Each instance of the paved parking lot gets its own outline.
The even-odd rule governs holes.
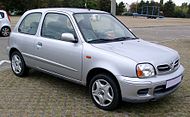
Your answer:
[[[140,38],[145,39],[149,41],[154,41],[161,42],[174,40],[181,39],[190,39],[190,35],[189,33],[190,29],[190,25],[188,26],[163,26],[149,27],[133,28],[134,31],[137,36],[138,34]]]
[[[174,19],[167,19],[157,20],[138,18],[119,17],[123,22],[129,26],[138,37],[141,37],[146,40],[155,42],[164,45],[168,46],[178,51],[181,56],[181,62],[184,66],[186,68],[185,75],[182,86],[173,94],[158,101],[138,104],[126,103],[124,102],[119,109],[111,112],[104,111],[97,108],[95,106],[92,102],[88,93],[87,88],[66,81],[55,77],[32,70],[30,72],[29,76],[24,78],[19,78],[14,75],[11,71],[8,63],[4,63],[0,68],[0,116],[21,117],[28,116],[32,117],[37,116],[37,117],[56,116],[97,116],[138,117],[151,117],[155,116],[162,117],[190,117],[190,108],[189,110],[190,103],[190,73],[188,69],[190,66],[190,36],[189,32],[190,28],[190,20]],[[9,59],[6,54],[7,38],[0,37],[0,61]],[[18,18],[13,17],[12,21],[13,27],[18,19]],[[137,24],[134,26],[135,22]]]

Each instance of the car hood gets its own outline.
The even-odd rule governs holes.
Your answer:
[[[171,49],[167,47],[152,43],[145,41],[141,39],[138,39],[134,40],[130,40],[118,42],[113,42],[109,43],[93,44],[93,46],[97,47],[97,48],[112,52],[113,52],[122,56],[124,56],[135,61],[135,62],[140,63],[146,62],[150,63],[154,65],[164,64],[168,64],[179,58],[179,56],[177,52],[172,49]]]

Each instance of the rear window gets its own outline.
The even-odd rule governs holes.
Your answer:
[[[2,12],[0,12],[0,19],[4,18],[4,13]]]

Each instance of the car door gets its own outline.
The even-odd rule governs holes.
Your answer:
[[[36,55],[38,58],[38,68],[50,72],[54,74],[61,75],[67,78],[71,78],[76,80],[80,80],[81,78],[81,74],[82,60],[81,55],[82,57],[82,45],[79,43],[68,42],[61,40],[61,37],[62,33],[71,33],[76,36],[74,29],[72,25],[71,21],[67,15],[56,13],[47,13],[44,18],[44,19],[41,30],[41,37],[37,39],[36,38],[35,45]]]
[[[34,44],[35,40],[37,37],[36,35],[40,20],[41,20],[42,13],[38,12],[34,12],[36,13],[31,13],[25,16],[22,20],[18,28],[18,33],[14,33],[13,31],[12,35],[15,35],[12,37],[17,38],[14,40],[18,40],[14,42],[17,47],[16,47],[22,54],[24,58],[27,65],[28,66],[34,66],[35,64],[35,62],[33,58],[34,50]]]

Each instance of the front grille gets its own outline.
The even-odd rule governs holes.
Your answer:
[[[165,64],[166,65],[159,65],[157,68],[159,72],[165,72],[170,70],[171,69],[169,65]]]
[[[179,65],[179,59],[169,64],[165,64],[157,66],[157,69],[159,73],[166,73],[170,71],[173,71],[177,69]]]
[[[179,60],[178,60],[174,62],[174,68],[176,68],[179,64]]]

